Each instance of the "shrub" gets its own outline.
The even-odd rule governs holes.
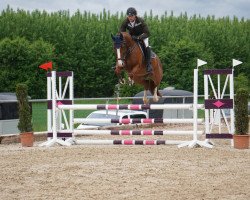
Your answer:
[[[249,123],[248,114],[248,91],[245,89],[240,89],[236,92],[235,101],[235,134],[242,135],[248,134]]]
[[[28,88],[26,84],[17,84],[16,89],[16,94],[18,102],[18,107],[19,119],[18,128],[22,134],[22,132],[31,132],[33,129],[31,119],[32,121],[31,109],[29,105],[28,98]]]

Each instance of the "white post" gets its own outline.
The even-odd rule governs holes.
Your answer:
[[[198,131],[198,67],[204,65],[208,63],[204,61],[203,61],[199,59],[197,61],[197,69],[194,69],[193,92],[193,140],[191,141],[186,142],[179,145],[178,144],[179,149],[181,147],[187,146],[191,148],[196,146],[197,145],[202,147],[203,146],[208,148],[212,148],[213,146],[209,144],[205,141],[199,141],[197,136],[198,132],[197,129]]]
[[[198,96],[198,69],[194,69],[194,74],[193,91],[193,140],[196,141],[197,141],[197,117],[198,119],[197,112]]]
[[[58,80],[59,80],[58,85],[58,97],[60,101],[62,98],[62,77],[59,77]],[[58,120],[58,130],[62,130],[62,111],[60,110],[56,111],[58,112],[58,118],[57,116]]]
[[[238,65],[242,64],[242,62],[238,60],[234,59],[232,61],[232,74],[230,76],[230,99],[232,99],[233,101],[233,109],[230,109],[231,130],[231,134],[234,134],[235,132],[235,127],[234,123],[235,121],[234,108],[234,67],[238,66]],[[231,140],[231,144],[233,147],[233,140]]]
[[[52,120],[51,122],[52,109],[47,109],[47,130],[49,133],[52,129]],[[47,101],[51,101],[52,100],[51,95],[51,83],[52,85],[51,81],[51,77],[48,76],[47,79]]]
[[[209,98],[209,92],[208,79],[208,75],[204,75],[204,100],[210,99]],[[205,109],[205,134],[208,134],[209,132],[209,110],[207,109]],[[210,115],[210,120],[211,122],[211,118],[213,115],[213,110],[211,110]]]
[[[234,103],[234,67],[232,70],[232,74],[230,76],[230,99],[232,99],[233,101],[233,109],[230,109],[230,122],[231,130],[230,130],[231,132],[229,133],[234,134],[235,132],[235,123],[234,125],[235,120],[234,107],[235,109]],[[231,146],[233,146],[233,140],[231,140]]]
[[[74,92],[73,77],[73,73],[72,71],[72,76],[70,77],[69,92],[69,99],[72,100],[72,105],[74,105]],[[71,110],[69,111],[70,115],[69,119],[70,121],[70,128],[73,134],[74,126],[74,121],[73,123],[74,115],[74,110]]]
[[[52,85],[52,116],[53,126],[52,130],[53,134],[53,140],[56,140],[57,138],[57,127],[56,112],[56,71],[52,71],[51,73]]]
[[[217,92],[218,94],[218,99],[221,99],[221,95],[220,84],[220,74],[216,75],[218,76],[217,80],[218,84],[217,82],[218,88]],[[221,110],[219,109],[217,113],[217,117],[216,115],[218,121],[219,127],[219,133],[221,133]]]

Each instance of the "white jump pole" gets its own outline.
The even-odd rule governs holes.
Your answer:
[[[106,140],[89,139],[85,140],[76,140],[75,143],[81,145],[177,145],[187,141],[169,140],[132,140],[128,139],[120,140]]]
[[[201,124],[203,121],[203,119],[165,119],[150,118],[140,119],[107,119],[89,118],[75,118],[74,121],[75,124],[80,123],[89,123],[93,122],[100,123],[113,123],[132,124],[145,124],[160,123],[169,124],[167,123],[174,124],[182,124],[197,123]]]
[[[192,130],[188,131],[184,131],[180,130],[181,131],[175,130],[138,130],[140,131],[136,130],[81,130],[75,129],[73,133],[75,134],[73,135],[146,135],[144,136],[151,135],[193,135],[193,131]],[[203,131],[197,131],[198,134],[203,134]]]
[[[120,105],[106,104],[88,104],[82,105],[84,104],[65,105],[61,104],[62,105],[58,105],[58,109],[67,110],[118,110],[122,109],[137,110],[152,109],[156,110],[167,109],[171,110],[172,109],[187,109],[192,110],[193,108],[193,104],[152,104],[148,105],[140,104]],[[202,109],[204,108],[204,104],[198,104],[196,105],[197,109]]]

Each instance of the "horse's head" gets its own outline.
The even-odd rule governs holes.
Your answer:
[[[118,33],[118,34],[114,36],[111,34],[112,39],[114,44],[114,48],[116,52],[116,57],[117,61],[116,66],[122,68],[125,66],[125,47],[126,49],[125,42],[126,44],[124,37],[122,33]]]

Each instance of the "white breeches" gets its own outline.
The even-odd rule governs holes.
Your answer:
[[[143,41],[145,45],[145,47],[148,47],[149,45],[149,38],[145,38]]]

